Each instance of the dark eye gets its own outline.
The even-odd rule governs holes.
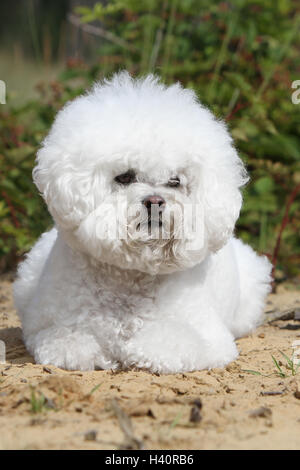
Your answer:
[[[180,186],[180,181],[179,177],[173,177],[171,178],[170,178],[168,182],[168,186],[172,187],[176,187]]]
[[[136,181],[136,176],[134,171],[130,170],[125,173],[122,174],[115,177],[115,181],[120,184],[124,185],[128,185]]]

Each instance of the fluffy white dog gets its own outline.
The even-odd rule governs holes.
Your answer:
[[[59,113],[50,132],[38,154],[33,180],[42,194],[57,226],[43,235],[20,266],[14,288],[16,306],[22,322],[26,346],[39,364],[51,364],[68,369],[111,369],[134,366],[155,372],[172,373],[224,366],[239,355],[234,340],[252,330],[260,323],[265,297],[270,287],[270,265],[266,258],[257,256],[252,249],[232,236],[242,203],[240,188],[247,180],[247,174],[225,126],[198,102],[193,91],[184,89],[178,84],[166,88],[153,75],[136,81],[124,72],[105,82],[95,85],[92,91],[67,104]]]

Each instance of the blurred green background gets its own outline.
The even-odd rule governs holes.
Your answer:
[[[37,148],[50,127],[56,112],[65,102],[79,94],[94,81],[126,67],[135,77],[150,72],[158,73],[167,84],[178,80],[186,86],[194,89],[202,102],[210,107],[216,115],[226,121],[252,178],[244,192],[244,205],[237,229],[237,234],[259,251],[268,255],[276,267],[276,280],[300,277],[300,105],[292,104],[292,82],[300,79],[300,5],[298,0],[241,0],[227,1],[191,0],[111,0],[99,2],[91,1],[2,0],[0,6],[0,77],[7,85],[6,104],[0,104],[0,270],[11,269],[44,230],[51,226],[51,219],[32,182],[31,173]]]

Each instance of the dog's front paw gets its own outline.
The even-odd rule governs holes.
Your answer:
[[[237,348],[234,342],[233,337],[227,329],[222,325],[214,324],[213,330],[198,331],[189,325],[172,322],[169,322],[164,329],[162,324],[150,324],[148,331],[146,328],[127,344],[123,352],[125,366],[134,366],[147,369],[154,373],[178,373],[216,367],[223,367],[236,358],[238,354]]]
[[[51,364],[57,367],[69,370],[93,370],[96,368],[112,368],[114,364],[104,358],[99,345],[91,335],[75,333],[70,333],[61,337],[52,336],[49,331],[45,330],[37,335],[35,339],[34,356],[36,362],[42,364]]]

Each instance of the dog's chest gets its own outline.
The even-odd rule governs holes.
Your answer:
[[[158,282],[156,278],[145,274],[133,271],[124,271],[111,266],[106,266],[105,269],[101,269],[96,273],[94,294],[96,297],[98,305],[102,312],[109,316],[124,322],[134,319],[146,317],[148,318],[155,313],[156,309],[155,302]]]

